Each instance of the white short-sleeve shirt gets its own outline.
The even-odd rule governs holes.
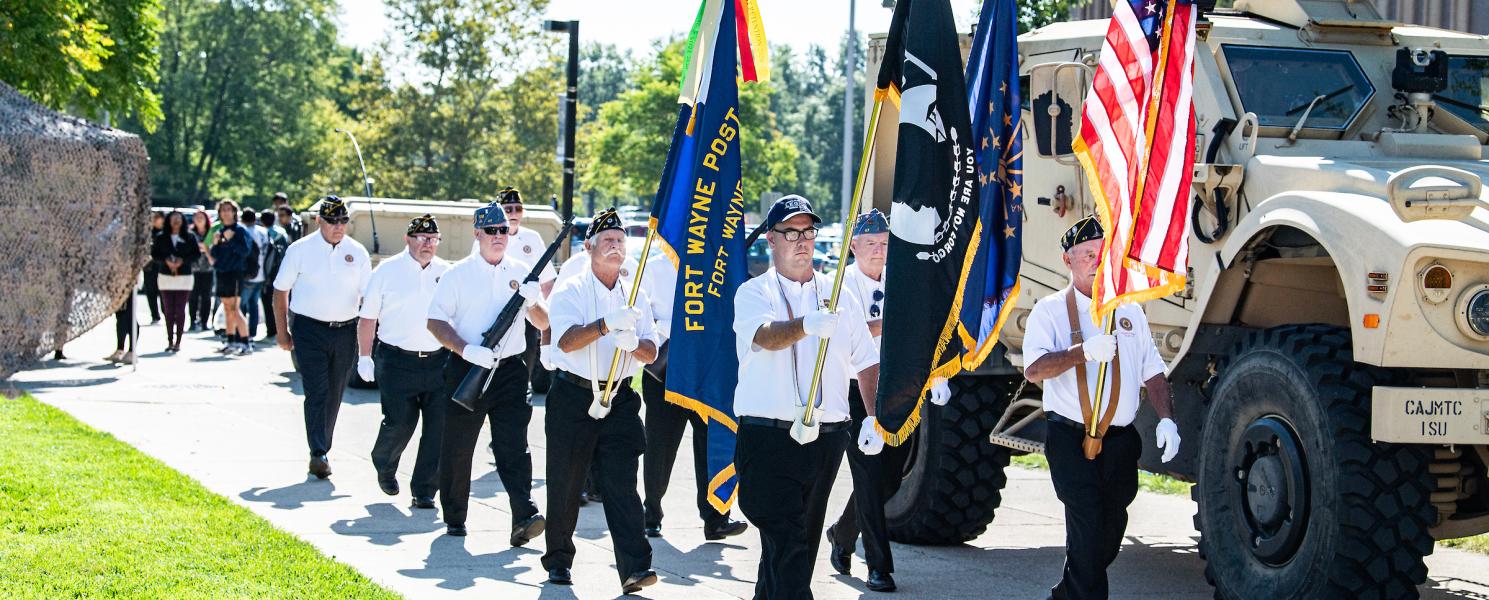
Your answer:
[[[531,228],[521,228],[514,234],[510,235],[505,255],[514,257],[530,265],[535,265],[546,250],[546,245],[539,234]],[[547,283],[557,278],[558,274],[551,260],[539,274],[539,283]],[[473,240],[470,255],[479,256],[479,240]]]
[[[371,260],[364,247],[349,236],[333,247],[319,232],[313,232],[288,246],[273,284],[274,290],[291,292],[289,306],[292,313],[320,321],[335,322],[347,321],[357,317],[361,294],[371,277]]]
[[[763,274],[742,284],[736,293],[734,328],[739,366],[739,375],[734,406],[736,414],[784,420],[796,419],[808,396],[820,339],[809,335],[796,343],[794,361],[792,347],[770,352],[752,343],[759,328],[771,322],[789,321],[825,305],[830,298],[832,283],[826,276],[815,274],[812,282],[803,284],[787,280],[772,268]],[[879,363],[879,352],[868,330],[866,315],[856,295],[845,287],[839,298],[839,317],[822,372],[819,399],[821,422],[832,423],[849,419],[848,393],[849,383],[859,372]]]
[[[380,264],[373,272],[363,296],[362,306],[359,315],[363,319],[377,319],[377,338],[387,344],[406,350],[420,352],[433,352],[442,346],[427,328],[428,313],[436,285],[451,266],[449,262],[435,256],[427,266],[422,267],[406,250]]]
[[[860,270],[859,265],[855,262],[847,267],[844,279],[844,288],[852,291],[863,306],[868,322],[883,319],[885,274],[881,271],[880,280],[871,279]],[[877,352],[881,347],[881,338],[873,335],[872,339]],[[873,300],[876,296],[880,300]]]
[[[1154,342],[1144,311],[1139,304],[1126,304],[1117,308],[1110,318],[1116,319],[1113,332],[1121,359],[1122,386],[1111,426],[1127,426],[1134,420],[1140,401],[1140,390],[1147,379],[1165,372],[1165,365]],[[1072,346],[1070,323],[1065,302],[1067,293],[1075,293],[1083,338],[1089,339],[1103,333],[1094,323],[1090,313],[1090,299],[1071,287],[1038,300],[1028,319],[1022,348],[1026,367],[1032,364],[1048,353],[1067,350]],[[1050,411],[1077,422],[1083,422],[1076,371],[1073,367],[1058,376],[1042,381],[1044,410]],[[1088,393],[1095,394],[1100,363],[1086,362]],[[1108,372],[1108,385],[1112,374]]]
[[[490,327],[531,269],[529,265],[506,254],[499,264],[492,265],[480,255],[466,257],[453,265],[436,283],[427,318],[445,321],[451,325],[466,344],[480,344],[486,330]],[[526,348],[525,329],[519,319],[508,329],[496,348],[498,358],[502,359],[522,353]]]
[[[615,337],[613,332],[574,352],[564,352],[557,349],[557,341],[573,327],[585,326],[626,305],[631,284],[625,277],[620,277],[615,286],[607,288],[590,270],[582,274],[565,279],[561,278],[549,298],[550,324],[555,345],[553,361],[556,368],[593,381],[603,381],[608,376],[615,349]],[[635,329],[639,339],[658,343],[650,301],[644,289],[638,292],[634,306],[642,313]],[[622,353],[622,361],[616,370],[616,380],[628,378],[640,371],[641,365],[628,354]]]
[[[655,320],[659,340],[664,341],[670,337],[672,316],[677,277],[677,271],[670,258],[662,253],[658,253],[647,262],[642,281],[642,290],[649,298],[653,316]]]

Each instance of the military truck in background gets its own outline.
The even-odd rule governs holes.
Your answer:
[[[1145,304],[1157,345],[1168,364],[1184,444],[1175,461],[1161,464],[1150,434],[1157,419],[1144,405],[1135,424],[1147,440],[1140,467],[1192,482],[1201,555],[1218,598],[1416,597],[1434,541],[1489,532],[1489,200],[1481,181],[1489,175],[1489,37],[1388,22],[1365,0],[1236,0],[1233,8],[1208,13],[1199,30],[1194,82],[1197,134],[1188,290]],[[1021,296],[1001,338],[1003,347],[979,369],[954,378],[952,403],[930,409],[916,436],[895,454],[904,462],[902,484],[887,506],[892,538],[909,543],[953,545],[979,536],[994,519],[1011,454],[1042,452],[1044,428],[1039,388],[1023,384],[1021,346],[1026,318],[1035,301],[1068,285],[1058,237],[1095,203],[1071,147],[1108,24],[1104,20],[1056,23],[1019,37],[1024,113],[1024,255]],[[877,141],[870,180],[872,205],[888,211],[892,186],[895,127],[886,125]],[[882,35],[871,40],[867,81],[872,86],[884,50]],[[898,122],[894,107],[886,104],[882,124]]]

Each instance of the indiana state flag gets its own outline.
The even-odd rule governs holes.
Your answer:
[[[652,224],[662,248],[676,268],[677,279],[665,382],[667,400],[697,412],[708,424],[709,501],[721,514],[728,511],[736,498],[737,481],[733,461],[737,426],[733,406],[738,369],[733,329],[735,289],[747,279],[738,90],[739,53],[745,51],[737,32],[741,7],[733,0],[705,0],[700,8],[688,56],[675,131],[652,212]]]
[[[984,0],[966,73],[980,200],[980,236],[977,253],[964,283],[959,332],[967,353],[962,357],[963,368],[974,369],[984,361],[996,345],[1000,331],[1018,297],[1023,207],[1021,121],[1016,9],[1016,0]]]

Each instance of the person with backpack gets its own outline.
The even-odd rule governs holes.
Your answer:
[[[248,326],[241,307],[242,283],[250,271],[257,275],[258,267],[258,258],[252,235],[239,221],[239,208],[236,202],[230,199],[222,199],[217,206],[220,227],[216,231],[210,250],[215,278],[216,295],[220,298],[226,322],[226,343],[216,352],[231,356],[248,354]]]
[[[242,222],[244,227],[253,239],[253,252],[245,270],[241,294],[241,305],[248,322],[248,340],[247,349],[251,352],[253,348],[252,342],[257,338],[258,326],[262,315],[260,298],[265,280],[264,264],[269,245],[269,237],[266,229],[257,224],[257,212],[250,208],[243,209]]]
[[[265,246],[261,268],[267,280],[272,282],[277,275],[284,254],[292,240],[288,238],[284,230],[277,224],[276,213],[272,210],[266,210],[258,213],[258,224],[266,233],[268,242]],[[260,292],[260,300],[267,339],[277,338],[277,328],[273,317],[272,294]],[[250,335],[254,334],[252,324],[250,324]]]

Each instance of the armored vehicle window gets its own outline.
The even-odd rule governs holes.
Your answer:
[[[1447,88],[1435,96],[1441,107],[1472,124],[1481,130],[1489,133],[1489,57],[1451,56],[1449,60],[1449,82]]]
[[[1345,51],[1223,45],[1223,52],[1244,109],[1257,114],[1262,127],[1293,127],[1308,112],[1305,128],[1344,129],[1374,94],[1373,87],[1352,55]]]

